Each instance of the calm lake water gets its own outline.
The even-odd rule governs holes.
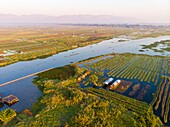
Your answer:
[[[17,111],[21,111],[27,108],[31,107],[32,103],[36,101],[36,99],[42,95],[42,94],[37,87],[33,84],[32,83],[33,78],[34,78],[36,77],[32,77],[25,79],[18,82],[13,83],[2,87],[0,87],[0,92],[3,96],[4,97],[10,94],[12,94],[18,97],[19,98],[19,102],[11,106],[10,108],[15,109]],[[4,107],[0,109],[1,110],[8,108],[10,107],[6,105],[4,105]]]
[[[156,41],[166,40],[170,39],[170,36],[160,36],[162,37],[152,38],[148,38],[136,40],[131,40],[123,42],[117,42],[123,38],[116,38],[109,40],[103,41],[97,44],[89,45],[91,46],[82,47],[64,52],[62,52],[44,59],[36,59],[36,60],[20,62],[9,65],[5,67],[0,67],[0,84],[23,77],[24,76],[48,69],[62,66],[67,65],[73,62],[77,62],[83,60],[88,59],[88,58],[102,55],[110,53],[133,53],[142,54],[155,55],[170,56],[170,52],[158,53],[160,52],[155,52],[151,50],[143,52],[139,52],[139,51],[142,47],[143,44],[148,45],[155,42]],[[16,104],[11,107],[17,111],[20,111],[26,108],[29,108],[34,101],[40,96],[41,96],[41,92],[38,89],[32,82],[33,77],[31,77],[26,79],[12,83],[6,86],[0,87],[0,94],[3,94],[3,97],[10,94],[13,94],[19,97],[20,101]],[[0,109],[1,111],[3,108]]]

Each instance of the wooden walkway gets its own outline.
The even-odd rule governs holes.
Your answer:
[[[20,78],[14,79],[16,80],[11,80],[11,81],[1,84],[0,83],[0,87],[2,87],[13,83],[27,78],[31,77],[43,72],[47,71],[51,69],[52,69],[54,68],[50,68],[48,69],[34,73]]]

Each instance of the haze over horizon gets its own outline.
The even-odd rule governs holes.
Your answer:
[[[52,16],[71,15],[109,15],[121,17],[129,17],[138,19],[139,21],[145,23],[170,23],[170,1],[168,0],[137,0],[118,0],[120,1],[114,0],[73,0],[75,1],[67,0],[36,0],[31,0],[27,1],[19,0],[0,0],[0,14],[4,14],[25,15],[31,15],[36,14]]]

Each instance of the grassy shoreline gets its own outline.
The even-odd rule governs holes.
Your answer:
[[[102,40],[96,40],[92,42],[87,42],[87,44],[85,44],[82,46],[77,47],[73,47],[65,49],[58,51],[54,50],[56,49],[48,50],[48,52],[46,52],[40,55],[38,51],[35,55],[36,56],[29,57],[29,52],[28,54],[20,54],[11,55],[7,57],[3,57],[9,59],[12,61],[0,62],[0,67],[2,67],[15,63],[23,61],[28,61],[37,59],[41,59],[49,57],[53,55],[57,55],[56,54],[71,50],[78,48],[79,48],[90,45],[99,43],[105,40],[107,40],[111,39],[111,37],[109,38],[107,37]],[[22,59],[22,55],[23,56],[26,55],[26,56],[28,55],[28,57],[23,57]],[[33,54],[31,53],[30,53],[31,56]]]

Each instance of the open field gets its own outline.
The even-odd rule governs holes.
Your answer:
[[[109,39],[116,37],[120,37],[124,38],[135,39],[149,37],[155,37],[165,35],[170,35],[170,30],[166,30],[161,28],[134,28],[118,27],[96,26],[61,26],[55,25],[49,26],[51,25],[29,26],[24,26],[20,25],[22,26],[10,27],[2,27],[0,30],[0,54],[4,54],[5,51],[6,53],[5,55],[2,59],[0,55],[0,66],[4,66],[15,62],[34,59],[48,56],[64,51],[96,43]],[[144,36],[139,36],[142,35]]]

